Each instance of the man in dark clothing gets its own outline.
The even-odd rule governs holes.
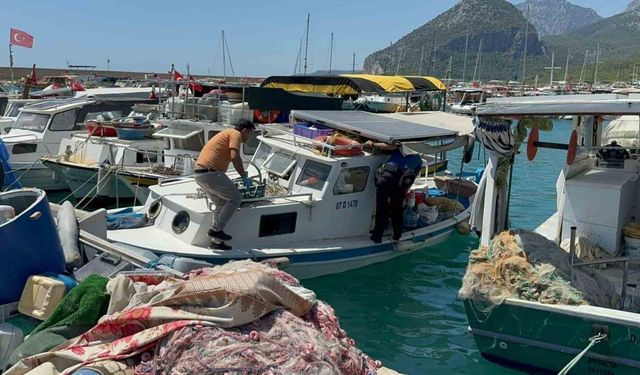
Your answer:
[[[422,160],[420,156],[416,154],[404,155],[396,146],[383,143],[374,143],[369,141],[366,145],[387,151],[394,151],[388,161],[380,167],[376,173],[376,205],[375,224],[370,239],[376,243],[381,243],[384,232],[388,225],[389,215],[391,217],[393,232],[393,240],[398,241],[401,237],[403,226],[403,203],[407,192],[413,183],[422,165]]]

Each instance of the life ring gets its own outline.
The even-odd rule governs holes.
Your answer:
[[[325,143],[330,145],[343,146],[354,146],[350,148],[337,149],[333,151],[333,154],[339,156],[357,156],[362,155],[362,144],[355,140],[351,138],[345,136],[339,135],[333,135],[329,136],[322,136],[314,138],[314,140],[320,142]]]
[[[473,157],[473,154],[475,142],[475,137],[472,135],[468,135],[467,138],[467,142],[464,148],[463,162],[466,164],[470,163]]]
[[[280,113],[280,111],[276,110],[270,110],[266,111],[260,110],[254,110],[254,118],[255,122],[262,123],[271,123],[275,122]]]
[[[574,162],[576,156],[577,150],[577,131],[574,129],[571,134],[569,143],[568,148],[567,157],[566,161],[567,165],[572,165]]]
[[[527,144],[527,157],[529,161],[533,161],[535,159],[537,152],[538,146],[535,144],[538,142],[539,138],[539,132],[538,128],[533,127],[535,128],[532,128],[529,134]]]

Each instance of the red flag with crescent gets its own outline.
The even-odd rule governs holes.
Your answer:
[[[12,45],[21,46],[27,48],[33,48],[33,36],[23,31],[17,29],[11,28],[10,31],[10,44]]]

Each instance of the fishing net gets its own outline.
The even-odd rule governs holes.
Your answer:
[[[509,297],[549,304],[581,305],[586,304],[617,309],[621,301],[612,283],[600,275],[597,269],[586,267],[574,268],[574,277],[572,285],[568,282],[570,275],[570,266],[568,254],[554,243],[536,233],[522,230],[503,231],[495,236],[488,247],[484,246],[471,252],[468,265],[459,294],[460,298],[470,300],[479,311],[488,312]]]

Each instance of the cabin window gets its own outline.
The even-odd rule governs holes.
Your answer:
[[[49,120],[50,115],[45,114],[31,113],[22,111],[17,118],[15,123],[12,129],[19,129],[39,132],[43,132]]]
[[[12,149],[12,153],[15,154],[23,154],[32,153],[36,152],[37,148],[37,144],[29,143],[21,143],[19,144],[15,144]]]
[[[290,213],[286,213],[261,216],[259,231],[259,237],[263,237],[286,234],[293,233],[295,232],[297,217],[297,212],[292,212]]]
[[[331,166],[315,161],[311,160],[307,160],[302,171],[297,180],[296,184],[302,186],[308,187],[317,190],[322,190],[323,186],[327,179],[331,170]]]
[[[190,222],[190,217],[187,211],[179,211],[175,216],[172,222],[172,230],[177,234],[183,233],[188,227]]]
[[[263,166],[271,152],[271,147],[265,143],[261,143],[255,153],[252,160],[255,165],[260,168]]]
[[[344,194],[357,193],[363,191],[366,187],[368,177],[370,170],[370,168],[366,166],[358,167],[343,169],[339,175],[333,190],[335,195],[340,195]]]
[[[136,163],[140,164],[141,163],[156,163],[158,160],[158,154],[153,151],[141,151],[136,153]]]
[[[205,133],[201,132],[197,134],[186,139],[175,138],[175,146],[177,149],[193,151],[201,151],[205,143],[204,140],[204,134]]]
[[[294,156],[281,152],[275,152],[268,158],[264,164],[264,168],[271,173],[276,175],[281,178],[288,180],[291,171],[296,163],[296,159]]]
[[[63,112],[54,115],[53,119],[49,128],[52,131],[69,131],[73,130],[76,126],[76,120],[78,116],[79,110],[77,109],[74,109]]]
[[[259,139],[257,137],[257,132],[253,132],[247,142],[242,144],[242,151],[244,155],[253,155],[256,151],[260,143]]]

